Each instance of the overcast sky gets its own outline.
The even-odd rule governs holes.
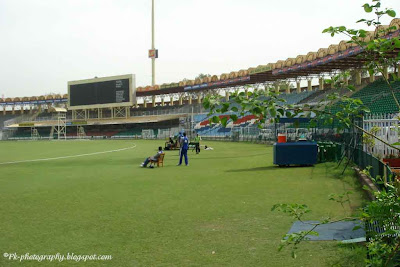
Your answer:
[[[137,86],[143,86],[151,84],[151,61],[148,57],[148,50],[151,46],[151,0],[0,0],[0,97],[33,96],[49,93],[67,93],[67,81],[132,73],[136,74]],[[192,79],[200,73],[220,74],[274,62],[310,52],[340,41],[343,37],[333,38],[320,32],[326,27],[343,25],[357,27],[356,20],[367,17],[360,6],[367,0],[286,0],[282,1],[260,0],[156,0],[156,46],[159,50],[159,58],[156,62],[156,84],[177,82],[185,78]],[[383,5],[394,9],[400,14],[400,0],[384,0]],[[387,18],[383,22],[387,24],[391,21]]]

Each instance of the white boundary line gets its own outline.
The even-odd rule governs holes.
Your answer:
[[[131,149],[136,148],[136,144],[134,144],[134,146],[114,150],[97,152],[82,154],[67,156],[58,157],[50,158],[46,158],[30,160],[15,161],[7,162],[0,162],[0,165],[5,165],[22,163],[33,162],[46,161],[63,159],[80,157],[96,155],[109,153],[118,152]]]

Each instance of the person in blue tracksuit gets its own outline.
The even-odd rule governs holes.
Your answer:
[[[181,155],[181,151],[183,139],[183,133],[181,130],[178,135],[178,139],[177,142],[179,145],[179,156]]]
[[[187,167],[188,165],[188,160],[187,153],[189,146],[189,141],[187,137],[186,138],[186,133],[183,133],[182,143],[180,151],[180,158],[178,166],[180,166],[182,163],[182,159],[184,155],[185,159],[185,163]]]

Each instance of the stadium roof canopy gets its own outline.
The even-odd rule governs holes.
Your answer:
[[[180,83],[168,88],[168,85],[153,88],[149,86],[142,88],[138,87],[137,96],[144,96],[175,93],[187,91],[192,91],[205,90],[217,88],[232,87],[249,84],[273,82],[281,80],[292,79],[335,72],[334,71],[360,68],[364,65],[365,59],[359,55],[364,54],[365,49],[353,43],[348,43],[348,41],[341,41],[340,43],[331,45],[327,48],[322,48],[317,51],[284,60],[279,60],[275,63],[270,63],[266,65],[261,65],[256,68],[251,68],[237,72],[232,72],[228,74],[222,74],[219,79],[212,79],[217,76],[207,77],[203,80],[199,79],[194,81],[184,81]],[[396,18],[391,21],[390,25],[379,26],[375,31],[367,32],[367,36],[362,40],[367,42],[380,35],[381,30],[387,30],[390,32],[383,37],[389,39],[400,36],[400,19]],[[400,49],[397,49],[387,56],[394,56],[400,53]]]
[[[201,79],[180,81],[182,82],[151,86],[141,87],[137,88],[136,96],[140,97],[170,94],[188,92],[194,92],[213,89],[239,86],[249,84],[269,83],[282,80],[293,79],[316,76],[335,72],[339,70],[344,70],[360,68],[364,65],[365,60],[361,55],[365,52],[364,48],[356,45],[347,41],[341,41],[340,43],[331,45],[327,48],[322,48],[315,52],[310,52],[306,54],[284,60],[278,60],[277,62],[259,66],[255,68],[243,69],[236,72],[226,73],[219,76],[215,75]],[[58,95],[54,96],[46,96],[17,98],[7,98],[3,101],[0,97],[0,105],[5,105],[38,103],[38,104],[58,102],[63,102],[67,99],[68,95]],[[390,39],[400,35],[400,19],[396,18],[391,21],[390,25],[382,25],[372,32],[367,32],[367,36],[363,40],[367,42],[381,35],[382,30],[388,33],[382,37]],[[391,52],[388,56],[394,56],[400,53],[400,49]]]

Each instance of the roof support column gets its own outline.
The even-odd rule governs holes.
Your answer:
[[[161,106],[165,106],[165,102],[164,97],[163,95],[161,98]]]
[[[155,103],[156,96],[154,94],[152,97],[152,106],[155,107],[156,106]]]
[[[280,93],[280,85],[277,81],[275,84],[275,93],[278,94]]]
[[[200,104],[202,103],[202,96],[200,91],[197,95],[198,99],[197,97],[197,103]]]
[[[388,70],[387,66],[382,66],[383,71],[382,74],[385,78],[385,79],[389,79]]]
[[[308,84],[307,91],[310,91],[308,92],[312,91],[312,78],[308,78],[307,81]]]
[[[12,113],[14,116],[15,112],[15,105],[12,105]]]
[[[32,114],[33,112],[33,105],[30,105],[29,108],[29,113]]]
[[[290,84],[291,86],[290,82],[285,82],[285,88],[286,94],[290,94],[291,93],[290,90]]]
[[[246,86],[244,93],[245,91],[245,95],[246,99],[250,98],[248,96],[248,89]]]
[[[180,94],[179,97],[179,105],[183,105],[183,94]]]
[[[359,69],[357,69],[355,73],[356,75],[356,85],[361,85],[361,70]]]
[[[3,108],[3,115],[6,115],[6,105],[4,105]]]
[[[147,108],[147,102],[145,96],[143,99],[143,104],[144,108]]]
[[[369,77],[369,81],[370,83],[374,82],[375,78],[373,73],[372,76],[370,73]]]
[[[229,89],[227,90],[225,90],[225,99],[228,103],[230,96],[230,94]]]
[[[189,105],[192,105],[192,96],[190,93],[189,97],[188,102],[189,100]]]
[[[333,89],[335,88],[334,79],[335,78],[334,74],[332,74],[331,79],[330,88]]]
[[[324,90],[324,81],[323,77],[320,77],[319,80],[319,90],[322,90],[320,91]]]
[[[300,80],[297,80],[296,78],[296,88],[297,86],[296,91],[297,93],[301,93],[301,91]]]
[[[400,78],[400,62],[397,66],[397,78]]]
[[[24,114],[24,107],[22,106],[20,106],[20,114]]]
[[[264,86],[265,94],[269,94],[270,90],[270,84],[269,83],[265,83]]]

